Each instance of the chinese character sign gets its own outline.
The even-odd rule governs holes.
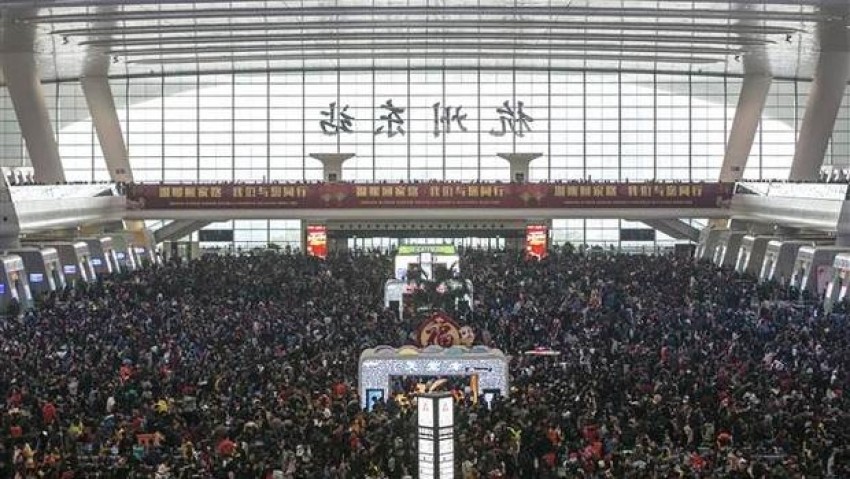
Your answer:
[[[467,114],[461,114],[462,106],[453,107],[449,106],[442,107],[441,102],[433,103],[434,123],[433,133],[435,137],[439,137],[442,131],[447,134],[452,132],[452,124],[456,124],[456,128],[465,133],[467,129],[462,122],[467,119]]]
[[[328,118],[320,120],[320,126],[324,134],[334,136],[341,132],[348,133],[352,133],[352,129],[354,117],[347,113],[349,106],[347,105],[341,108],[337,108],[336,102],[330,103],[328,111],[320,111],[321,115]]]
[[[526,229],[526,258],[532,259],[542,259],[547,256],[548,248],[548,229],[546,225],[528,225]]]
[[[397,183],[364,184],[344,183],[310,184],[276,184],[239,183],[220,185],[146,185],[131,185],[127,195],[129,209],[213,209],[246,208],[313,209],[344,208],[370,209],[383,208],[503,208],[526,209],[579,208],[727,208],[732,189],[730,183],[644,183],[574,183],[554,184],[532,183],[425,183],[421,184]]]
[[[380,107],[386,112],[378,118],[382,123],[375,131],[375,136],[385,131],[390,138],[398,134],[404,135],[405,131],[403,127],[404,121],[401,115],[405,112],[405,108],[398,107],[394,106],[391,99],[389,99]]]
[[[306,247],[308,255],[317,257],[323,259],[327,258],[327,227],[323,225],[308,225],[307,228]]]
[[[509,101],[505,101],[501,107],[496,108],[496,112],[499,114],[500,128],[491,130],[490,134],[494,136],[504,136],[510,131],[514,136],[523,137],[527,131],[532,131],[529,124],[535,120],[524,112],[524,103],[520,101],[516,103],[516,107],[511,107]]]
[[[488,131],[491,136],[501,137],[510,134],[521,139],[531,130],[531,125],[534,121],[523,101],[512,102],[507,100],[494,108],[493,119],[497,126]],[[468,120],[468,114],[463,111],[463,105],[443,105],[440,100],[430,105],[433,112],[432,132],[435,138],[443,135],[468,133],[468,129],[464,122]],[[407,107],[397,105],[393,99],[387,99],[384,103],[376,107],[378,111],[374,120],[375,127],[373,131],[375,136],[385,134],[390,138],[406,135],[407,131],[405,116]],[[341,105],[336,102],[331,102],[327,109],[320,111],[319,129],[326,135],[335,136],[345,133],[354,133],[356,118],[349,111],[349,104]]]

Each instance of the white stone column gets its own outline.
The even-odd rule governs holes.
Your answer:
[[[106,76],[86,76],[81,79],[81,84],[97,135],[111,179],[116,182],[133,182],[133,176],[124,139],[116,109],[113,95]]]
[[[848,30],[842,21],[830,21],[820,25],[820,52],[797,142],[789,179],[798,181],[817,180],[834,126],[837,114],[841,105],[846,85],[850,77],[850,52],[848,48]]]
[[[34,170],[34,178],[37,182],[50,183],[65,182],[65,176],[58,150],[58,145],[55,137],[34,56],[33,51],[21,52],[14,51],[2,53],[3,73],[19,124]]]
[[[331,182],[342,181],[342,166],[345,161],[355,156],[355,153],[311,153],[309,156],[322,162],[323,166],[323,180],[326,182]]]
[[[745,75],[728,140],[727,147],[720,173],[720,182],[735,182],[742,178],[760,121],[772,80],[771,76],[750,74]]]
[[[528,181],[529,175],[529,165],[531,161],[542,156],[542,153],[498,153],[498,156],[509,162],[510,166],[510,181],[522,183]]]

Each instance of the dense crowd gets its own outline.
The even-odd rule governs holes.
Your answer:
[[[357,356],[368,346],[411,344],[416,319],[400,319],[383,307],[382,285],[393,274],[390,257],[368,253],[336,256],[324,261],[286,253],[260,252],[238,256],[217,256],[140,271],[48,297],[38,309],[0,321],[0,390],[7,392],[2,410],[0,477],[167,477],[354,479],[415,477],[415,415],[407,405],[389,401],[368,412],[361,410],[357,392]],[[511,355],[511,394],[490,403],[461,399],[455,412],[458,478],[653,478],[682,477],[775,478],[850,477],[850,408],[845,394],[850,376],[850,329],[842,312],[825,315],[815,306],[799,303],[775,285],[758,285],[734,273],[670,256],[595,254],[563,250],[542,261],[528,261],[512,253],[469,251],[462,255],[461,272],[474,283],[474,308],[457,321],[474,329],[477,343],[497,347]],[[522,354],[538,346],[558,350],[560,356],[543,358]]]

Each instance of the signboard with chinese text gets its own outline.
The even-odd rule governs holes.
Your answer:
[[[232,229],[228,230],[216,229],[202,229],[198,231],[198,242],[232,242],[234,238],[234,234]]]
[[[655,229],[633,228],[622,228],[620,231],[620,241],[650,242],[655,241],[656,238]]]
[[[547,256],[548,248],[548,228],[544,225],[528,225],[526,229],[526,257],[529,258],[543,259]]]
[[[454,479],[455,466],[454,453],[454,398],[449,392],[440,393],[424,394],[417,396],[417,410],[418,432],[417,436],[418,450],[418,468],[420,478]]]
[[[260,184],[256,183],[234,184],[139,184],[130,186],[127,195],[130,208],[143,209],[316,209],[329,208],[360,209],[413,208],[510,208],[533,209],[582,208],[713,208],[723,206],[731,197],[732,183],[524,183],[391,183],[369,184],[339,183],[293,184]]]
[[[441,245],[419,244],[411,244],[407,245],[401,245],[398,247],[397,254],[402,255],[414,255],[424,253],[426,252],[439,255],[456,255],[457,253],[456,247],[453,245],[439,244]]]
[[[327,258],[328,249],[327,248],[327,227],[323,225],[308,225],[307,230],[306,247],[308,256],[314,256],[323,259]]]

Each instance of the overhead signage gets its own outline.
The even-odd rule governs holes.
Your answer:
[[[330,102],[327,108],[319,111],[318,127],[324,135],[331,136],[354,134],[356,130],[355,123],[360,120],[369,125],[375,125],[373,132],[374,136],[384,135],[389,138],[403,137],[407,134],[406,117],[407,107],[400,104],[392,98],[388,98],[381,104],[375,107],[381,113],[373,119],[356,118],[348,103]],[[495,113],[492,117],[492,127],[488,133],[494,137],[502,137],[509,134],[521,138],[527,133],[532,131],[531,125],[535,120],[528,112],[524,101],[505,100],[499,105],[493,105]],[[468,133],[468,129],[464,123],[468,117],[463,105],[444,105],[439,101],[430,106],[433,112],[432,131],[435,138],[444,135]]]
[[[232,242],[234,239],[234,234],[232,229],[202,229],[198,231],[198,242]]]
[[[620,231],[620,241],[651,242],[656,240],[655,229],[637,228],[622,228]]]
[[[597,208],[711,208],[724,206],[731,197],[732,183],[604,183],[423,183],[419,184],[403,183],[360,184],[350,183],[272,184],[251,183],[237,184],[144,184],[132,185],[127,189],[128,207],[138,209],[228,209],[243,208],[266,209],[312,209],[335,208],[353,209],[404,208],[501,208],[524,209]]]
[[[415,244],[409,244],[407,245],[399,245],[397,253],[399,255],[419,255],[425,253],[429,253],[439,255],[455,255],[457,250],[454,245],[437,245]]]

